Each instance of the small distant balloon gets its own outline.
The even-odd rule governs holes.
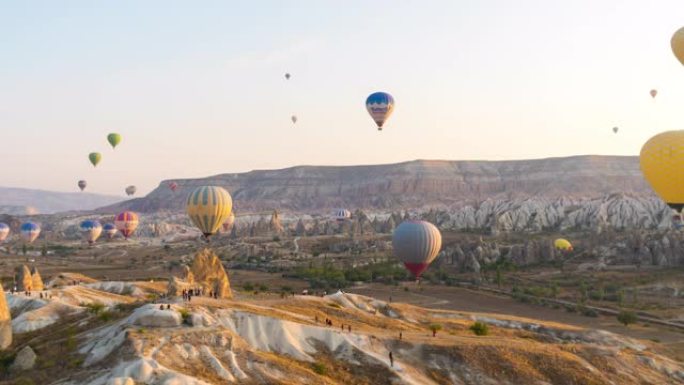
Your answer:
[[[89,159],[91,163],[94,167],[98,165],[102,158],[102,157],[101,153],[95,152],[89,154]]]
[[[4,242],[8,236],[10,232],[10,228],[7,224],[3,223],[0,223],[0,243]]]
[[[136,186],[131,185],[131,186],[126,187],[125,191],[128,196],[131,196],[135,194],[137,190]]]
[[[675,56],[679,61],[680,63],[684,65],[684,26],[674,33],[671,39],[671,47],[673,52]]]
[[[77,184],[81,191],[82,191],[86,188],[87,184],[88,183],[84,180],[79,180]]]
[[[101,234],[103,229],[102,225],[96,220],[86,220],[80,223],[80,229],[82,233],[84,238],[89,244],[93,244],[97,240]]]
[[[573,247],[571,243],[567,240],[562,238],[557,238],[559,239],[554,240],[554,247],[559,250],[564,251],[572,251]]]
[[[658,92],[656,89],[651,89],[649,93],[650,93],[651,97],[654,98],[657,96]]]
[[[384,124],[394,110],[395,103],[393,97],[389,94],[385,92],[376,92],[370,95],[369,95],[366,101],[366,107],[368,112],[377,125],[378,130],[382,130]]]
[[[120,134],[116,133],[110,133],[109,135],[108,133],[107,139],[111,146],[114,148],[121,142],[122,138]]]
[[[351,218],[351,213],[349,210],[345,209],[338,209],[334,211],[333,216],[333,217],[336,221],[341,222],[345,221]]]
[[[115,225],[117,229],[121,232],[125,239],[128,239],[133,233],[138,226],[139,221],[138,216],[136,213],[130,211],[126,211],[117,215],[115,219]]]
[[[416,221],[411,220],[402,222],[394,231],[392,241],[394,253],[398,260],[403,263],[408,270],[418,279],[437,256],[441,248],[441,234],[435,225],[425,221]]]
[[[234,225],[235,221],[235,217],[233,212],[231,212],[231,213],[228,217],[223,223],[222,225],[222,229],[224,233],[229,233],[232,229]]]
[[[172,182],[167,186],[172,190],[170,191],[175,192],[178,187],[178,184],[176,182]]]
[[[288,80],[289,80],[291,76],[290,73],[285,73],[285,75],[284,75],[287,81]]]
[[[296,123],[298,119],[297,116],[293,115],[292,114],[291,119],[294,125]]]
[[[619,129],[616,125],[616,127],[612,127],[614,128],[612,129],[614,133],[616,133],[620,130]]]
[[[111,223],[108,223],[103,226],[103,231],[108,239],[113,239],[118,231],[115,225]]]
[[[41,230],[40,226],[38,224],[31,222],[26,222],[21,225],[20,229],[20,233],[23,240],[28,243],[31,243],[37,239],[40,234]]]

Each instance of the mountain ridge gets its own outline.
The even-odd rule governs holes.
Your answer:
[[[414,209],[471,204],[489,199],[556,198],[591,198],[618,193],[626,193],[639,197],[654,197],[653,192],[643,179],[636,156],[580,155],[529,160],[459,161],[422,159],[390,164],[350,166],[299,166],[270,170],[254,170],[242,173],[225,173],[201,178],[165,180],[146,196],[100,208],[100,212],[112,212],[125,209],[143,212],[152,212],[161,210],[180,211],[184,208],[185,197],[194,188],[203,185],[217,185],[228,189],[233,197],[236,210],[247,211],[277,209],[289,211],[319,211],[339,207],[370,209]],[[168,188],[170,182],[178,183],[178,187],[175,193]]]

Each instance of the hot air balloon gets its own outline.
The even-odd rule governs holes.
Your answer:
[[[291,76],[290,73],[285,73],[285,75],[284,75],[287,81],[288,80],[289,80]]]
[[[207,238],[216,233],[223,223],[227,220],[231,213],[232,209],[232,199],[229,193],[225,189],[215,186],[200,186],[193,191],[187,198],[186,209],[187,214],[193,222]]]
[[[94,152],[89,154],[89,159],[93,166],[97,166],[97,165],[101,160],[102,156],[101,154],[97,152]]]
[[[441,246],[441,234],[435,225],[425,221],[410,220],[402,222],[394,231],[392,243],[395,255],[405,266],[418,279],[436,257],[440,250]]]
[[[102,225],[96,220],[86,220],[80,223],[80,229],[82,233],[84,238],[89,244],[93,244],[97,240],[101,234],[103,229]]]
[[[298,118],[296,117],[298,116],[293,115],[292,114],[291,119],[294,125],[296,123]]]
[[[126,187],[125,191],[128,196],[130,196],[134,195],[137,190],[138,189],[134,186],[132,185],[127,187]]]
[[[88,183],[84,180],[79,180],[77,184],[81,191],[82,191],[86,188],[87,184]]]
[[[24,241],[28,243],[32,243],[40,235],[41,229],[39,225],[35,223],[31,222],[26,222],[21,225],[20,230],[21,236]]]
[[[121,142],[122,138],[120,134],[116,133],[111,133],[107,135],[107,140],[114,149],[120,142]]]
[[[680,63],[684,65],[684,26],[674,33],[671,39],[671,47],[673,52],[675,56],[679,61]]]
[[[8,236],[10,232],[10,228],[7,224],[3,223],[0,223],[0,243],[4,242]]]
[[[351,216],[351,212],[349,210],[343,209],[338,209],[334,211],[333,216],[333,217],[336,221],[341,222],[347,220],[352,217]]]
[[[616,127],[612,127],[614,128],[612,129],[614,133],[617,133],[619,129],[617,126]]]
[[[572,251],[573,247],[571,243],[567,240],[562,238],[559,238],[554,241],[554,246],[557,250],[566,251]]]
[[[680,227],[681,221],[681,212],[684,205],[684,163],[684,130],[662,132],[649,139],[643,146],[640,153],[640,166],[646,180],[657,194],[674,212],[673,220],[675,227]]]
[[[229,233],[232,229],[234,225],[235,221],[235,217],[233,213],[231,212],[227,219],[223,222],[222,227],[222,231],[225,233]]]
[[[113,239],[117,232],[118,231],[115,225],[111,223],[106,223],[102,228],[103,231],[108,239]]]
[[[133,233],[137,227],[139,222],[138,216],[133,212],[129,211],[125,211],[117,215],[115,219],[115,225],[117,229],[121,232],[125,239],[128,239]]]
[[[650,93],[651,97],[654,98],[657,96],[658,91],[655,89],[651,89],[649,93]]]
[[[390,94],[383,92],[376,92],[367,97],[366,106],[368,112],[376,123],[379,131],[380,129],[381,131],[385,122],[393,112],[395,103],[393,98]]]
[[[175,192],[178,187],[178,184],[176,182],[172,182],[170,183],[169,183],[168,187],[170,188],[172,192]]]

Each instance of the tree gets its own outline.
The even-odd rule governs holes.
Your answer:
[[[437,331],[442,330],[442,325],[440,324],[430,324],[430,326],[429,327],[432,332],[432,336],[435,337],[436,337],[436,335]]]
[[[499,264],[496,267],[496,282],[499,289],[502,287],[502,280],[503,282],[502,272]]]
[[[42,246],[41,251],[41,255],[43,256],[47,256],[48,252],[47,244],[44,243]]]
[[[27,246],[28,245],[24,244],[22,246],[22,254],[25,255],[27,254]]]
[[[637,317],[635,313],[631,311],[622,310],[616,317],[618,321],[626,326],[627,326],[636,322],[637,321]]]

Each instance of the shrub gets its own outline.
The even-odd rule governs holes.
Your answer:
[[[485,336],[489,334],[488,326],[486,323],[477,321],[479,322],[477,322],[473,323],[469,328],[475,335],[480,336]]]
[[[598,312],[596,310],[584,307],[581,312],[582,315],[589,317],[593,317],[595,318],[599,316]]]
[[[263,284],[260,284],[258,289],[260,290],[258,291],[264,292],[268,292],[269,289],[267,285]]]
[[[190,323],[190,320],[191,314],[187,309],[183,308],[182,308],[178,310],[182,318],[183,322],[183,323],[188,324]]]
[[[101,311],[98,315],[98,317],[101,321],[106,322],[107,322],[114,318],[114,313],[111,311]]]
[[[630,311],[623,310],[616,317],[618,321],[626,326],[630,324],[634,323],[637,321],[637,317],[635,313]]]
[[[255,288],[253,284],[249,282],[247,282],[243,284],[243,290],[248,292],[253,291],[254,291]]]
[[[327,373],[327,368],[324,363],[318,362],[316,362],[312,364],[312,368],[314,372],[320,375],[326,375]]]
[[[89,313],[96,315],[100,314],[105,309],[105,305],[99,302],[95,302],[91,303],[85,304],[84,305],[87,309]]]

